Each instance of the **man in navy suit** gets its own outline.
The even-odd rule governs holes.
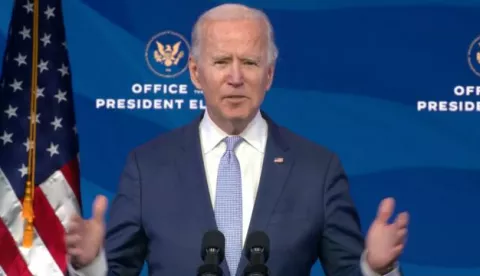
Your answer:
[[[313,265],[319,258],[327,275],[354,276],[400,275],[397,261],[403,249],[407,232],[408,215],[402,212],[392,224],[388,222],[394,210],[394,200],[390,198],[383,200],[364,241],[360,228],[358,216],[349,193],[347,178],[338,157],[333,153],[279,126],[260,110],[261,104],[272,83],[277,52],[269,19],[261,12],[241,5],[226,4],[214,8],[200,17],[194,28],[189,66],[192,81],[197,88],[203,90],[207,106],[206,112],[190,124],[163,135],[132,151],[127,161],[116,196],[111,205],[107,231],[104,225],[104,215],[107,205],[105,197],[98,196],[94,204],[94,215],[91,220],[73,217],[66,237],[70,263],[70,272],[75,275],[138,275],[147,260],[150,275],[194,275],[201,264],[200,251],[202,237],[207,230],[218,229],[226,236],[225,260],[221,266],[225,275],[241,275],[247,263],[241,252],[248,232],[263,231],[270,237],[271,249],[268,265],[273,276],[308,276]]]

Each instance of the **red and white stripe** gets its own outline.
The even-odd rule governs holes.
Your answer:
[[[63,275],[67,267],[66,248],[64,238],[68,221],[72,214],[80,212],[80,201],[79,182],[73,180],[78,179],[78,164],[76,160],[66,165],[60,170],[51,175],[47,180],[35,189],[34,202],[34,221],[35,233],[32,248],[23,248],[22,243],[24,224],[22,213],[22,202],[17,197],[3,171],[0,168],[0,242],[1,246],[0,253],[0,272],[10,276],[58,276]]]

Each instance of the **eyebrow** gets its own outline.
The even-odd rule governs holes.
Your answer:
[[[223,54],[219,54],[221,55],[213,55],[212,58],[214,60],[221,60],[230,59],[232,58],[231,55]]]
[[[212,60],[218,61],[219,60],[231,60],[232,58],[232,56],[227,54],[220,54],[218,55],[214,55],[212,58]],[[249,61],[260,62],[261,58],[262,57],[256,56],[244,56],[239,58],[244,61]]]
[[[260,62],[261,61],[261,57],[257,56],[245,56],[247,57],[243,57],[240,59],[245,60],[257,62]]]

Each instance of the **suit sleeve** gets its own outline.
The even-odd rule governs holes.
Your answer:
[[[360,260],[364,249],[364,240],[361,231],[359,217],[350,194],[348,180],[343,168],[337,156],[333,154],[330,160],[325,178],[324,187],[324,227],[322,236],[318,245],[319,258],[323,266],[326,275],[331,276],[361,276]]]
[[[140,171],[135,153],[134,152],[129,155],[123,172],[121,176],[117,194],[111,204],[110,208],[105,245],[109,276],[118,275],[127,276],[132,275],[139,275],[143,266],[147,248],[147,238],[142,226],[141,209],[142,188],[142,183]]]

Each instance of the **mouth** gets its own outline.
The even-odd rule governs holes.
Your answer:
[[[242,95],[227,95],[229,96],[224,96],[225,99],[233,99],[246,98],[246,96]]]
[[[223,99],[228,102],[231,103],[240,103],[247,99],[247,97],[242,95],[228,95],[230,96],[225,96]]]

